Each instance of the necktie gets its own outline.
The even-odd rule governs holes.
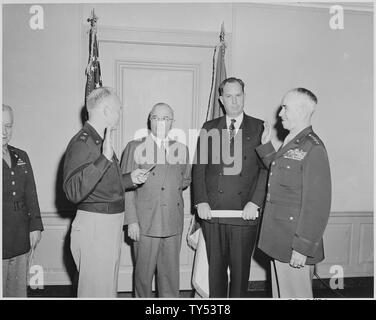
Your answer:
[[[235,134],[235,128],[234,124],[236,121],[235,119],[231,119],[231,123],[229,127],[230,139],[230,143],[233,143],[234,138]]]

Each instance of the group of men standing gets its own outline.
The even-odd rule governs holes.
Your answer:
[[[135,257],[134,286],[136,297],[152,297],[152,280],[155,273],[159,297],[179,297],[179,262],[184,216],[182,191],[192,183],[193,204],[197,211],[206,245],[209,268],[209,297],[246,297],[251,259],[256,244],[272,258],[272,272],[273,298],[312,297],[312,266],[324,258],[322,238],[330,212],[331,189],[329,163],[324,145],[312,129],[310,120],[318,99],[307,89],[299,88],[291,90],[283,97],[280,115],[283,127],[290,132],[277,152],[271,142],[271,126],[244,113],[244,82],[236,78],[228,78],[219,85],[220,100],[226,111],[225,116],[206,122],[201,130],[192,169],[186,146],[168,137],[174,118],[174,111],[165,102],[154,105],[149,115],[149,133],[146,137],[129,142],[119,162],[112,148],[112,133],[120,118],[121,104],[113,89],[105,87],[96,89],[88,96],[87,105],[89,119],[68,145],[64,165],[64,190],[69,200],[77,204],[77,214],[72,224],[71,249],[79,274],[78,297],[116,297],[123,224],[128,225],[128,236],[133,240]],[[212,209],[230,213],[224,217],[212,217]],[[230,216],[235,212],[241,212],[240,216]],[[218,144],[214,136],[219,137]],[[259,229],[262,214],[263,220]]]

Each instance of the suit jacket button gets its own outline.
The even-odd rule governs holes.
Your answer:
[[[219,190],[219,193],[223,193],[223,190]]]
[[[163,187],[161,188],[162,192],[165,188]]]
[[[291,216],[288,218],[291,220],[295,219]]]

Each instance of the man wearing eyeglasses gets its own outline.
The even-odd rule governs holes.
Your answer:
[[[169,138],[168,134],[172,126],[174,115],[172,108],[164,103],[157,103],[152,109],[149,115],[149,135],[139,140],[134,140],[128,143],[123,153],[121,164],[123,174],[139,168],[150,171],[148,180],[134,191],[126,193],[125,223],[128,227],[128,235],[134,242],[135,264],[134,276],[136,297],[152,297],[152,279],[157,270],[156,278],[159,297],[179,297],[179,260],[184,213],[182,193],[184,189],[190,185],[191,178],[187,147],[183,144]]]

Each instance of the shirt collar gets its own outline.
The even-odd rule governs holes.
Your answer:
[[[227,115],[226,116],[226,121],[227,127],[228,129],[231,123],[231,119],[235,119],[237,121],[234,123],[234,127],[237,128],[239,128],[243,120],[244,114],[244,112],[242,112],[239,116],[235,117],[231,117]]]
[[[160,138],[153,135],[153,133],[150,134],[151,137],[155,142],[159,148],[161,147],[161,143],[164,142],[164,146],[166,147],[168,146],[169,138],[168,136],[163,139],[160,139]]]
[[[294,137],[291,140],[295,142],[295,143],[299,143],[302,138],[303,138],[311,132],[312,132],[312,127],[311,125],[307,127],[301,131]]]

